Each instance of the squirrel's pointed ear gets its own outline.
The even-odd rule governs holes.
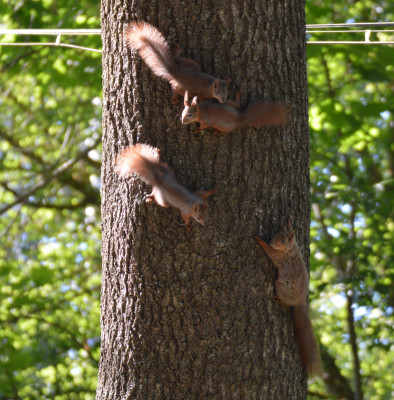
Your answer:
[[[196,96],[194,96],[191,104],[193,106],[197,106],[198,104],[198,97]]]
[[[289,241],[293,239],[295,235],[295,231],[293,230],[291,231],[287,234],[287,236]]]
[[[221,82],[217,79],[216,79],[213,84],[213,88],[215,89],[219,87],[220,83]]]
[[[189,95],[188,91],[185,91],[184,98],[184,106],[190,106],[189,99]]]

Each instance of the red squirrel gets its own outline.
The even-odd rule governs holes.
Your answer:
[[[190,103],[188,91],[185,93],[184,102],[185,107],[182,113],[182,123],[187,124],[194,122],[199,122],[200,126],[194,130],[196,134],[202,130],[211,127],[215,128],[214,133],[219,134],[232,131],[237,128],[245,126],[259,127],[264,126],[273,126],[286,123],[289,119],[287,107],[280,103],[264,103],[260,102],[249,105],[245,110],[241,111],[240,106],[240,92],[237,90],[234,102],[229,100],[224,103],[219,104],[212,101],[207,101],[199,102],[196,96]]]
[[[141,21],[139,22],[131,22],[128,26],[125,36],[127,45],[131,48],[138,51],[139,54],[155,75],[162,77],[170,82],[172,90],[172,96],[171,103],[175,104],[179,102],[178,94],[183,97],[187,89],[193,95],[197,95],[200,100],[215,98],[220,102],[225,102],[227,95],[227,87],[230,81],[218,79],[200,71],[199,65],[191,59],[180,56],[180,49],[177,44],[173,53],[170,50],[169,45],[162,34],[155,27],[145,22]]]
[[[289,220],[287,226],[275,235],[269,244],[256,236],[255,239],[278,269],[278,278],[275,283],[276,293],[275,298],[285,305],[294,307],[294,324],[296,341],[299,348],[304,366],[310,375],[321,373],[321,365],[318,346],[314,335],[313,328],[308,313],[308,309],[306,300],[309,289],[309,280],[307,271],[297,243],[295,239],[295,233],[291,226],[291,221]]]
[[[160,150],[145,144],[137,144],[137,145],[129,147],[122,151],[117,158],[116,169],[120,176],[127,176],[134,173],[142,180],[153,187],[152,193],[145,197],[146,202],[156,201],[159,206],[166,207],[171,205],[179,209],[182,218],[186,225],[186,229],[190,232],[191,228],[190,219],[192,218],[205,227],[208,217],[207,212],[208,206],[206,198],[217,192],[216,188],[210,190],[204,191],[191,192],[178,182],[172,169],[166,164],[160,161]]]

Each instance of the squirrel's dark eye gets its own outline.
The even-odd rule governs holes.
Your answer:
[[[192,117],[192,113],[188,113],[188,116],[191,117]]]

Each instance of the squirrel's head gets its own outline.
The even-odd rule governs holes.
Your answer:
[[[291,221],[289,220],[287,225],[287,229],[286,227],[281,230],[281,231],[274,235],[273,239],[271,241],[270,245],[273,249],[281,251],[287,251],[291,249],[294,245],[295,243],[295,232],[291,227]]]
[[[198,113],[198,100],[196,95],[190,103],[190,101],[188,97],[188,92],[186,91],[184,98],[184,103],[185,107],[182,113],[182,116],[181,120],[183,124],[189,124],[193,122],[198,120],[197,111]]]
[[[208,212],[207,214],[208,207],[207,202],[202,202],[204,203],[197,203],[193,205],[192,213],[192,217],[199,223],[204,226],[205,226],[208,218]]]
[[[206,198],[211,195],[217,192],[217,188],[213,188],[213,189],[205,191],[200,191],[196,192],[197,195],[201,197],[201,201],[193,205],[192,213],[192,217],[199,223],[204,226],[205,226],[208,218],[208,206]]]
[[[213,98],[216,98],[220,103],[224,103],[226,100],[228,92],[228,86],[230,82],[230,79],[223,80],[217,79],[216,79],[213,84],[212,89],[212,94]]]

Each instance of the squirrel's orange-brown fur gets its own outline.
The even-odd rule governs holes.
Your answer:
[[[200,71],[199,65],[191,59],[180,56],[180,47],[176,46],[174,52],[170,51],[169,45],[162,34],[155,27],[145,22],[141,21],[139,22],[133,22],[129,24],[125,34],[126,42],[129,47],[136,50],[155,75],[162,77],[170,82],[172,90],[172,103],[179,103],[178,95],[183,97],[187,89],[193,95],[197,95],[200,100],[215,98],[221,102],[226,101],[228,80],[224,80],[218,79]]]
[[[288,108],[280,103],[266,103],[260,102],[249,105],[245,110],[241,111],[240,106],[240,94],[237,90],[235,101],[228,100],[224,103],[216,103],[212,101],[207,101],[199,102],[197,97],[193,98],[192,102],[189,101],[189,92],[185,93],[184,103],[185,107],[182,114],[182,123],[187,124],[197,121],[201,125],[194,131],[197,133],[206,128],[212,127],[216,130],[214,132],[218,134],[232,131],[237,128],[245,126],[257,127],[279,125],[288,122],[289,116]]]
[[[278,278],[275,285],[276,291],[276,298],[284,305],[294,307],[294,320],[295,336],[301,355],[303,363],[309,374],[321,374],[321,365],[318,346],[314,334],[312,325],[309,316],[306,300],[309,289],[309,280],[307,271],[302,257],[300,253],[298,245],[295,240],[295,233],[291,226],[291,221],[289,220],[288,225],[279,232],[275,234],[270,244],[257,237],[254,238],[260,245],[276,267],[278,268]]]
[[[206,198],[216,192],[216,188],[212,190],[192,192],[188,190],[178,182],[172,169],[166,164],[160,161],[160,153],[158,149],[144,144],[137,144],[137,145],[129,147],[122,151],[117,158],[116,169],[120,176],[127,176],[135,173],[142,180],[153,187],[152,193],[146,197],[146,202],[152,202],[153,198],[160,206],[165,207],[171,205],[179,209],[181,216],[185,223],[187,230],[191,230],[190,219],[193,218],[202,225],[205,226],[208,217],[207,212],[208,206]]]

